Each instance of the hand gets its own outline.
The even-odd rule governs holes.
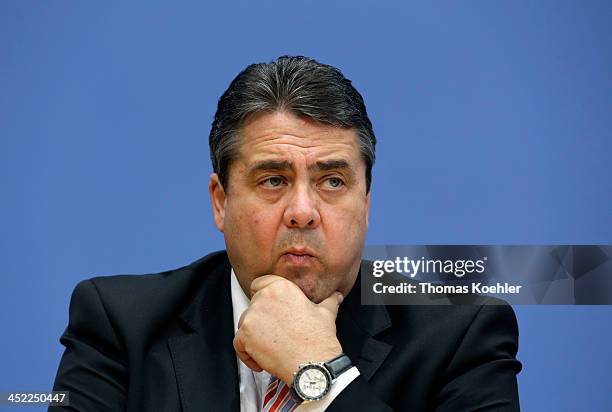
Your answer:
[[[251,284],[252,297],[250,306],[241,316],[233,343],[238,356],[251,370],[258,371],[265,370],[290,385],[300,364],[308,362],[322,362],[330,360],[342,353],[342,348],[336,336],[336,318],[339,306],[343,298],[341,293],[336,292],[318,304],[311,302],[297,285],[283,277],[272,275],[257,277]]]

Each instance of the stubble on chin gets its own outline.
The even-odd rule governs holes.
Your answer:
[[[313,271],[301,270],[299,271],[291,271],[283,276],[298,286],[309,300],[317,304],[331,295],[335,290],[330,274],[325,271]]]

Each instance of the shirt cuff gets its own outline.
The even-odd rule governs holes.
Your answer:
[[[349,369],[340,375],[332,385],[329,392],[322,399],[303,403],[298,406],[295,410],[295,412],[309,412],[324,411],[343,390],[356,378],[360,375],[359,370],[354,366]]]

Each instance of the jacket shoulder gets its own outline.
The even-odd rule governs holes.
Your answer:
[[[225,251],[218,251],[210,254],[190,264],[176,269],[150,274],[99,276],[80,282],[74,290],[71,303],[71,313],[82,309],[87,313],[85,299],[79,296],[87,291],[89,297],[95,293],[106,316],[117,333],[125,339],[136,334],[145,334],[154,329],[161,331],[167,324],[169,320],[176,317],[193,299],[198,290],[213,277],[218,276],[229,270],[229,262]],[[72,308],[79,304],[82,308]]]

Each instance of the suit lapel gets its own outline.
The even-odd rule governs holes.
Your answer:
[[[168,339],[168,343],[177,380],[178,389],[183,411],[222,410],[239,411],[240,407],[237,361],[233,346],[233,320],[230,287],[230,267],[226,256],[222,263],[218,265],[209,273],[200,273],[205,278],[194,299],[180,316],[188,330],[186,334]]]
[[[340,307],[336,323],[337,327],[337,334],[344,351],[358,368],[361,374],[369,381],[386,358],[393,346],[374,337],[391,326],[391,320],[384,305],[361,305],[361,270],[354,286]]]
[[[230,264],[225,254],[222,263],[218,265],[209,273],[201,273],[204,279],[192,302],[180,316],[187,329],[185,334],[168,339],[168,343],[176,376],[182,408],[184,412],[192,412],[206,410],[228,410],[238,412],[240,408],[240,401],[237,362],[233,346],[234,333],[230,286]],[[361,374],[369,381],[379,368],[391,350],[393,346],[375,338],[377,334],[390,327],[391,323],[387,310],[384,306],[361,305],[361,272],[353,287],[341,306],[336,320],[338,337],[345,352],[359,369]]]

